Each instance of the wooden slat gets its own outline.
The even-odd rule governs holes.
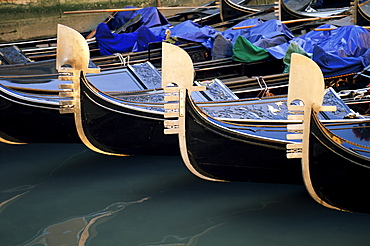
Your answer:
[[[319,17],[308,18],[292,20],[282,21],[283,24],[288,24],[301,22],[312,21],[324,19],[339,18],[345,17],[348,15],[337,15],[337,16]],[[255,26],[257,25],[248,25],[250,26],[246,26],[234,27],[231,29],[235,30],[244,29],[250,28]]]
[[[288,140],[299,140],[303,138],[303,134],[287,134],[286,137]]]
[[[134,11],[144,9],[142,8],[123,8],[119,9],[105,9],[89,10],[71,11],[64,11],[63,14],[76,14],[91,13],[95,13],[114,12],[123,12]],[[178,7],[155,7],[159,10],[164,10],[191,9],[206,9],[219,8],[219,6],[208,6],[189,7],[182,6]]]

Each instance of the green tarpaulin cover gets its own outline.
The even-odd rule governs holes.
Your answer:
[[[288,47],[288,48],[283,59],[283,61],[285,65],[284,73],[289,73],[290,69],[291,55],[293,53],[298,53],[306,56],[310,58],[311,58],[306,52],[297,42],[293,41],[292,41]]]
[[[240,62],[254,62],[266,59],[270,56],[269,52],[265,49],[258,47],[254,45],[248,40],[242,36],[238,36],[235,43],[234,42],[233,51],[233,60]]]

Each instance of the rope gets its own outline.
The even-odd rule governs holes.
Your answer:
[[[261,90],[257,96],[258,97],[260,98],[265,97],[265,96],[270,94],[269,91],[269,89],[267,85],[262,76],[258,77],[256,77],[258,83],[261,89]],[[263,87],[261,83],[261,82],[262,80],[263,85]],[[260,80],[261,78],[261,81]]]
[[[126,64],[128,65],[129,64],[130,56],[124,57],[123,56],[121,53],[114,53],[113,55],[117,56],[119,59],[121,63],[121,66],[125,67],[126,65]]]

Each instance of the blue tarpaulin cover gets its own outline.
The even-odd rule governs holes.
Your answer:
[[[112,33],[108,27],[105,23],[100,23],[97,28],[96,37],[99,47],[101,55],[111,55],[115,53],[134,52],[139,51],[143,51],[148,49],[148,44],[152,42],[158,42],[162,41],[162,37],[158,37],[151,32],[148,27],[144,26],[139,27],[137,31],[130,33],[126,33],[118,34]]]
[[[367,29],[356,26],[343,26],[330,31],[312,31],[299,37],[294,37],[290,30],[278,20],[271,20],[264,22],[257,18],[248,19],[237,24],[233,27],[254,25],[254,27],[244,29],[234,30],[230,28],[222,33],[209,26],[201,26],[189,20],[172,27],[161,13],[154,6],[135,11],[121,12],[108,25],[103,23],[98,26],[96,34],[96,38],[102,55],[110,55],[117,52],[121,53],[125,52],[146,50],[148,47],[148,43],[165,40],[166,36],[166,30],[170,30],[170,35],[178,40],[201,43],[212,51],[217,51],[214,57],[223,57],[231,56],[230,50],[240,36],[244,38],[254,46],[268,50],[269,54],[278,59],[284,59],[289,62],[289,56],[286,55],[289,46],[294,43],[295,48],[301,48],[299,52],[305,52],[309,56],[319,65],[323,72],[325,77],[337,76],[343,74],[359,72],[366,66],[370,65],[370,35]],[[141,26],[134,32],[117,34],[111,32],[120,27],[137,14],[142,15]],[[246,48],[244,57],[248,57],[248,52],[251,50]],[[327,24],[320,27],[322,28],[335,27]],[[217,36],[220,42],[214,42]],[[239,55],[244,51],[238,49]],[[220,45],[220,47],[212,47],[215,45]],[[222,34],[223,39],[219,38]],[[254,52],[253,56],[257,56]],[[263,57],[267,57],[264,53]]]
[[[223,32],[224,37],[230,40],[235,43],[238,36],[242,36],[247,39],[253,44],[259,47],[264,48],[274,46],[278,44],[284,43],[294,38],[294,36],[287,26],[278,20],[270,20],[263,22],[257,18],[246,20],[234,26],[234,27],[255,25],[255,26],[249,28],[233,30],[233,27]]]
[[[240,29],[233,30],[234,27],[254,26],[264,23],[261,19],[257,18],[252,18],[243,21],[224,31],[222,34],[225,38],[229,40],[234,44],[238,36],[242,35],[248,32],[250,32],[250,28]]]
[[[231,28],[223,32],[224,37],[230,40],[234,45],[233,50],[233,60],[241,62],[250,62],[262,60],[270,58],[269,54],[265,48],[275,46],[280,44],[285,43],[295,37],[291,32],[286,26],[286,25],[277,20],[271,20],[263,22],[258,19],[248,19],[236,25],[237,26],[253,26],[248,28],[242,29],[238,29],[234,30]],[[215,47],[212,49],[217,50]]]
[[[211,52],[212,58],[213,60],[226,58],[228,57],[232,57],[233,55],[233,45],[231,41],[227,39],[220,33],[218,33],[215,38],[213,44],[213,46]]]
[[[300,45],[305,52],[310,55],[315,62],[319,65],[325,77],[329,77],[358,72],[370,64],[370,33],[364,28],[352,25],[353,26],[345,26],[334,29],[330,31],[312,31],[300,37],[297,37],[286,43],[273,47],[267,49],[272,55],[278,59],[283,59],[291,42],[295,42]],[[318,28],[327,28],[334,27],[326,24]]]
[[[142,16],[142,20],[140,21],[140,25],[144,26],[149,27],[159,26],[169,24],[166,18],[159,12],[157,8],[153,7],[147,7],[139,10],[129,11],[118,12],[113,19],[109,22],[107,24],[110,30],[114,30],[118,29],[127,22],[136,16],[140,14]],[[135,8],[131,6],[132,7],[125,7],[128,8]]]
[[[144,15],[143,11],[147,8],[137,11],[121,12],[126,14],[118,17],[120,21],[116,20],[115,24],[112,23],[108,24],[100,23],[97,28],[96,34],[96,38],[100,51],[100,55],[109,55],[116,53],[142,51],[148,46],[148,43],[161,41],[166,38],[166,30],[170,29],[170,36],[186,41],[202,43],[206,47],[210,49],[212,48],[213,42],[218,32],[214,28],[207,26],[202,26],[189,20],[182,22],[175,26],[171,27],[167,21],[160,21],[161,19],[155,15],[156,21],[145,20],[137,31],[130,33],[126,33],[116,34],[111,31],[119,28],[131,18],[136,15],[133,13],[139,12]]]
[[[171,33],[171,37],[175,37],[180,38],[184,40],[201,43],[206,47],[211,49],[213,44],[213,42],[216,36],[219,32],[217,31],[213,28],[209,26],[202,26],[190,20],[188,20],[174,26],[170,28]]]

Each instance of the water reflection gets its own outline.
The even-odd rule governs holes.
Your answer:
[[[144,198],[138,201],[130,202],[118,202],[110,205],[106,208],[88,215],[72,218],[67,219],[58,223],[48,226],[44,229],[33,239],[31,241],[24,244],[28,246],[41,244],[42,245],[80,245],[78,246],[86,245],[87,241],[93,238],[97,235],[96,226],[109,220],[109,218],[113,216],[120,211],[129,205],[143,202],[149,198]]]
[[[289,245],[366,245],[370,228],[370,215],[364,214],[339,212],[322,207],[310,198],[303,186],[231,182],[221,183],[205,181],[193,176],[186,168],[179,157],[144,156],[118,157],[100,155],[89,150],[81,144],[51,144],[11,145],[0,144],[0,231],[1,245],[97,245],[101,246],[130,245]]]
[[[27,191],[24,192],[8,199],[9,200],[6,200],[1,203],[0,204],[0,214],[5,210],[7,206],[14,202],[21,197],[29,192],[28,188],[34,187],[32,186],[25,186],[27,187]],[[9,190],[2,191],[2,193],[12,193],[16,191],[20,190],[19,187],[16,187],[16,188]]]
[[[369,141],[370,141],[370,131],[369,126],[367,123],[365,126],[361,128],[362,127],[357,128],[352,130],[356,137],[360,139],[360,140]]]

